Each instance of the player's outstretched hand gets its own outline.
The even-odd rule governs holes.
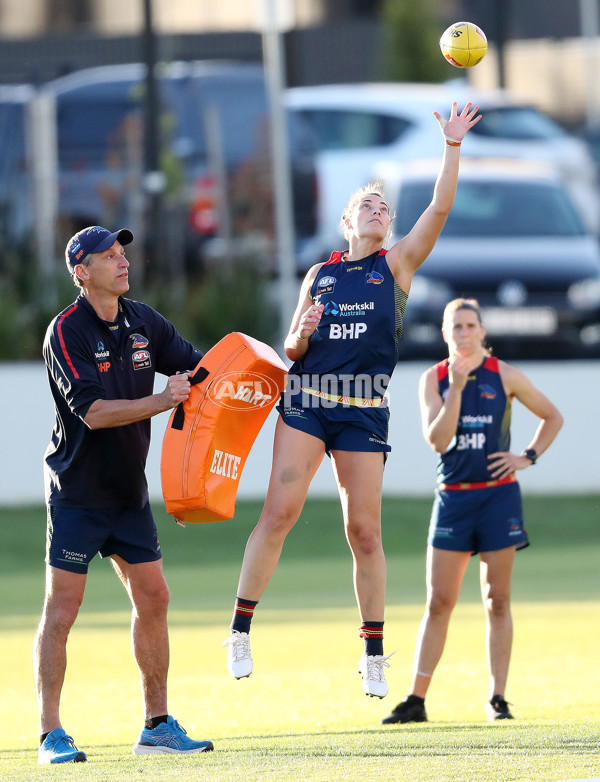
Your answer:
[[[436,111],[433,112],[440,126],[444,138],[450,141],[461,142],[470,129],[481,120],[482,115],[477,115],[480,106],[473,106],[469,101],[459,115],[457,111],[457,101],[452,103],[450,117],[447,121]]]

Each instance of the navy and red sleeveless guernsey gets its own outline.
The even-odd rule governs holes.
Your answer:
[[[98,399],[137,399],[153,394],[155,372],[169,376],[195,367],[203,354],[179,335],[171,323],[148,305],[120,297],[118,318],[115,324],[109,324],[100,319],[85,297],[81,295],[50,323],[45,337],[43,351],[55,409],[55,424],[45,456],[44,472],[46,502],[53,506],[80,508],[142,508],[148,500],[145,466],[150,440],[150,419],[124,426],[90,430],[83,421],[92,403]]]
[[[401,334],[407,295],[398,285],[387,263],[385,250],[381,250],[358,261],[347,261],[341,252],[334,252],[329,261],[321,267],[310,290],[310,296],[315,303],[326,305],[321,320],[310,340],[309,349],[302,359],[294,363],[290,370],[290,375],[299,375],[301,386],[317,389],[324,375],[328,378],[321,391],[339,393],[355,397],[381,398],[384,394],[398,359],[398,344]],[[336,377],[339,382],[338,391],[332,390]],[[371,382],[363,381],[367,375]]]
[[[510,450],[511,403],[504,390],[498,367],[498,358],[488,356],[479,367],[470,374],[462,395],[459,420],[456,434],[446,452],[440,456],[437,472],[438,483],[453,484],[467,482],[485,482],[490,480],[488,454]],[[448,366],[448,358],[436,365],[439,392],[444,400],[449,387]]]

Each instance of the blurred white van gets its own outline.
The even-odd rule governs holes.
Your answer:
[[[300,263],[304,269],[321,259],[332,249],[338,249],[343,240],[339,225],[340,215],[351,193],[374,178],[374,168],[388,160],[393,163],[434,157],[443,151],[439,126],[433,115],[435,109],[448,118],[452,101],[457,100],[460,110],[468,100],[480,106],[483,118],[468,134],[463,144],[462,155],[470,157],[502,157],[533,160],[554,164],[559,172],[590,228],[597,232],[600,226],[600,210],[595,167],[588,147],[583,140],[569,134],[551,119],[533,107],[516,103],[506,91],[476,91],[460,81],[441,84],[409,84],[379,83],[324,85],[288,89],[286,96],[287,107],[307,121],[316,136],[319,149],[318,157],[319,207],[317,236],[305,244]]]

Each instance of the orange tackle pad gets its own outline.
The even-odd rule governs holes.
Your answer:
[[[189,398],[172,411],[163,439],[160,468],[163,495],[167,512],[181,522],[197,523],[227,520],[233,518],[240,477],[249,453],[262,426],[285,387],[287,368],[277,353],[270,346],[239,332],[233,332],[222,339],[202,357],[190,378],[192,388]]]

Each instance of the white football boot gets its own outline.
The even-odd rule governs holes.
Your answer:
[[[372,697],[384,698],[388,693],[388,687],[385,676],[384,667],[390,667],[389,659],[392,655],[387,656],[379,655],[366,655],[364,652],[359,661],[358,672],[362,678],[362,688],[366,695]]]
[[[222,644],[223,647],[228,646],[227,664],[227,668],[229,672],[234,678],[239,679],[249,677],[253,670],[253,663],[250,648],[250,641],[249,634],[231,629],[228,637]]]

